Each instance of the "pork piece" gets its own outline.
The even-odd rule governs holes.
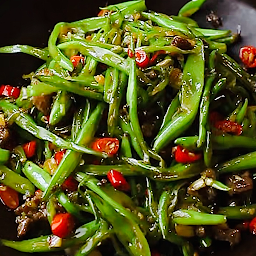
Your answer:
[[[37,221],[42,220],[46,221],[47,220],[47,216],[46,205],[41,199],[42,199],[42,192],[40,191],[36,191],[35,195],[32,197],[27,198],[24,204],[15,209],[16,216],[17,214],[16,221],[18,224],[17,232],[19,237],[25,235],[31,226],[31,224]]]
[[[45,115],[49,115],[51,107],[52,99],[52,95],[41,95],[39,96],[33,96],[32,98],[32,102],[35,107],[41,112]]]
[[[217,240],[222,241],[226,241],[230,243],[230,246],[233,246],[237,244],[241,241],[241,234],[239,230],[238,229],[224,228],[218,226],[214,226],[213,229],[214,238]]]
[[[195,44],[194,41],[189,40],[179,36],[175,36],[171,44],[174,46],[175,46],[183,50],[189,50],[193,49]]]
[[[215,28],[220,28],[218,27],[222,26],[222,22],[221,18],[216,15],[212,10],[210,13],[210,15],[209,13],[206,17],[207,22],[211,23],[211,25]]]
[[[249,171],[244,172],[244,173],[239,175],[237,174],[227,176],[226,184],[232,189],[229,191],[230,195],[237,194],[252,190],[253,188],[253,180],[251,176]]]
[[[10,135],[9,129],[5,126],[1,125],[0,126],[0,144],[1,146],[5,144],[7,143],[5,142],[8,142]]]

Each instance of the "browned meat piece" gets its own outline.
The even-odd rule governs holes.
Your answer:
[[[215,28],[220,28],[218,27],[222,26],[222,22],[221,18],[216,15],[212,10],[211,13],[206,16],[206,18],[207,22],[211,23],[211,25]]]
[[[214,227],[213,228],[214,237],[216,240],[225,241],[226,241],[230,243],[230,246],[234,246],[234,245],[239,243],[241,240],[241,234],[239,230],[238,229],[222,228],[218,226]]]
[[[174,46],[175,46],[183,50],[190,50],[194,48],[194,42],[188,39],[182,38],[184,37],[176,36],[175,36],[171,44]]]
[[[247,171],[240,175],[236,174],[228,176],[227,179],[227,187],[228,185],[231,189],[229,192],[231,195],[245,192],[253,189],[253,180],[251,177],[249,172]]]
[[[9,130],[6,126],[0,125],[0,145],[3,145],[4,144],[9,140],[10,134]]]
[[[31,224],[39,220],[47,220],[47,216],[46,207],[45,203],[41,201],[42,193],[42,192],[37,191],[34,196],[26,199],[25,203],[18,207],[15,211],[16,215],[19,215],[16,217],[16,221],[18,224],[18,229],[17,227],[18,236],[22,236],[25,235],[28,230],[31,226]]]
[[[32,97],[32,102],[35,107],[45,115],[48,115],[50,113],[50,109],[52,101],[52,95],[39,95],[41,96],[36,96]]]

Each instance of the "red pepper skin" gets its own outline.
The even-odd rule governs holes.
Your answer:
[[[162,54],[166,54],[166,51],[162,50],[158,50],[160,51],[155,52],[153,56],[151,57],[150,61],[150,65],[153,65],[156,61],[157,57]]]
[[[70,57],[70,59],[74,67],[76,68],[79,64],[80,63],[84,64],[85,58],[82,56],[78,55],[74,55]]]
[[[57,165],[59,165],[66,151],[67,150],[61,150],[57,152],[56,152],[54,156],[55,160]]]
[[[0,96],[12,97],[13,98],[17,99],[19,97],[20,93],[20,89],[16,87],[8,85],[1,85],[0,90]]]
[[[240,48],[239,56],[243,63],[247,68],[255,68],[256,66],[256,48],[253,46],[243,46],[245,47]]]
[[[67,190],[72,192],[77,191],[78,187],[78,182],[72,177],[74,176],[69,176],[64,182],[61,187],[62,187],[63,190]]]
[[[150,61],[148,56],[145,51],[141,50],[136,50],[135,53],[135,59],[137,66],[141,67],[142,68],[146,68],[149,64]]]
[[[200,153],[196,154],[192,152],[191,152],[184,148],[179,145],[178,145],[174,153],[175,158],[176,162],[181,163],[185,163],[183,164],[195,162],[196,161],[200,159],[201,159],[202,155]]]
[[[107,173],[107,177],[110,182],[115,189],[124,191],[128,191],[130,190],[130,186],[129,184],[124,177],[119,171],[114,170],[111,170]]]
[[[217,121],[220,121],[224,119],[224,118],[220,113],[216,111],[212,111],[210,114],[210,123],[214,125]]]
[[[227,133],[231,133],[237,135],[241,135],[243,130],[243,127],[239,124],[235,122],[228,120],[221,120],[223,121],[219,121],[215,122],[214,127],[222,131]]]
[[[31,141],[23,145],[23,149],[27,157],[27,158],[31,158],[35,155],[36,151],[36,141]]]
[[[249,225],[249,229],[252,234],[256,235],[256,217],[255,217],[250,221]]]
[[[133,58],[134,57],[134,53],[129,47],[127,53],[129,58]]]
[[[16,209],[19,205],[19,196],[18,192],[9,187],[4,185],[0,185],[0,198],[3,204],[7,206],[8,208],[12,209]]]
[[[74,229],[75,223],[73,216],[69,213],[59,213],[55,215],[51,224],[51,229],[53,234],[61,238],[64,238],[68,236],[72,231]]]
[[[116,138],[99,138],[101,139],[96,139],[92,144],[92,149],[96,151],[103,152],[109,155],[109,156],[113,156],[114,155],[118,152],[119,148],[119,140]]]

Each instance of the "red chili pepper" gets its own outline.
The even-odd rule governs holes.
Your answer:
[[[0,185],[0,198],[4,205],[11,209],[16,209],[19,205],[19,197],[18,192],[9,187],[4,185]]]
[[[136,50],[135,53],[135,58],[137,66],[142,67],[140,68],[144,68],[148,66],[150,61],[148,56],[145,51],[141,50]]]
[[[72,55],[70,59],[74,67],[76,68],[80,62],[81,63],[84,64],[84,62],[85,58],[82,56],[78,55],[74,55],[73,57]]]
[[[243,130],[243,127],[239,124],[235,122],[228,120],[221,120],[223,121],[219,121],[215,122],[214,127],[222,131],[227,133],[231,133],[237,135],[241,135]]]
[[[104,9],[100,10],[100,12],[98,13],[98,17],[106,16],[110,13],[112,12],[109,10]]]
[[[59,213],[55,215],[51,224],[51,229],[53,234],[61,238],[64,238],[68,236],[72,231],[74,229],[75,223],[73,216],[69,213]]]
[[[54,156],[55,160],[57,165],[59,165],[66,151],[67,150],[61,150],[57,152],[56,152]]]
[[[119,190],[128,191],[130,190],[130,186],[129,184],[124,177],[119,171],[114,170],[110,170],[107,174],[107,177],[110,182],[115,189]]]
[[[155,52],[153,56],[151,57],[150,61],[150,65],[153,65],[156,61],[157,57],[162,54],[165,54],[167,52],[163,50],[158,50],[160,51]]]
[[[256,48],[253,46],[245,46],[241,48],[240,47],[240,51],[239,56],[242,61],[246,67],[251,68],[255,68],[256,66]]]
[[[78,186],[78,182],[72,177],[74,176],[69,176],[64,182],[61,187],[62,187],[63,190],[73,191],[77,191]]]
[[[256,217],[255,217],[250,221],[249,225],[249,229],[252,234],[256,235]]]
[[[175,158],[176,162],[183,163],[191,163],[196,161],[200,159],[201,159],[202,155],[200,153],[196,154],[192,152],[191,152],[179,145],[178,145],[174,153]]]
[[[133,58],[134,57],[134,53],[129,47],[127,53],[129,58]]]
[[[23,149],[28,159],[29,158],[30,158],[34,156],[36,152],[36,141],[31,141],[23,145]]]
[[[8,85],[1,85],[0,90],[0,96],[12,97],[16,99],[19,97],[20,93],[20,89],[16,87]]]
[[[111,156],[111,155],[115,155],[118,151],[119,147],[119,140],[116,138],[102,138],[95,140],[92,144],[92,149],[96,151],[103,152]]]

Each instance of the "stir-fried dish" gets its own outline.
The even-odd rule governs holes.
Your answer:
[[[47,47],[42,49],[24,45],[5,46],[0,48],[0,53],[14,53],[21,52],[32,55],[45,61],[37,70],[23,76],[30,83],[20,88],[10,85],[1,85],[0,90],[0,197],[3,203],[16,214],[17,230],[17,241],[1,239],[2,245],[27,253],[69,250],[72,255],[113,255],[126,256],[174,255],[195,256],[214,246],[216,239],[233,246],[241,241],[241,233],[248,230],[256,234],[256,206],[252,196],[256,162],[256,78],[245,70],[256,67],[256,48],[247,45],[239,51],[244,68],[226,54],[227,45],[234,43],[240,36],[228,30],[199,28],[196,22],[189,17],[200,8],[204,0],[194,0],[187,3],[180,11],[178,17],[147,11],[143,0],[138,0],[102,7],[99,16],[69,23],[63,22],[56,24],[50,35]]]

